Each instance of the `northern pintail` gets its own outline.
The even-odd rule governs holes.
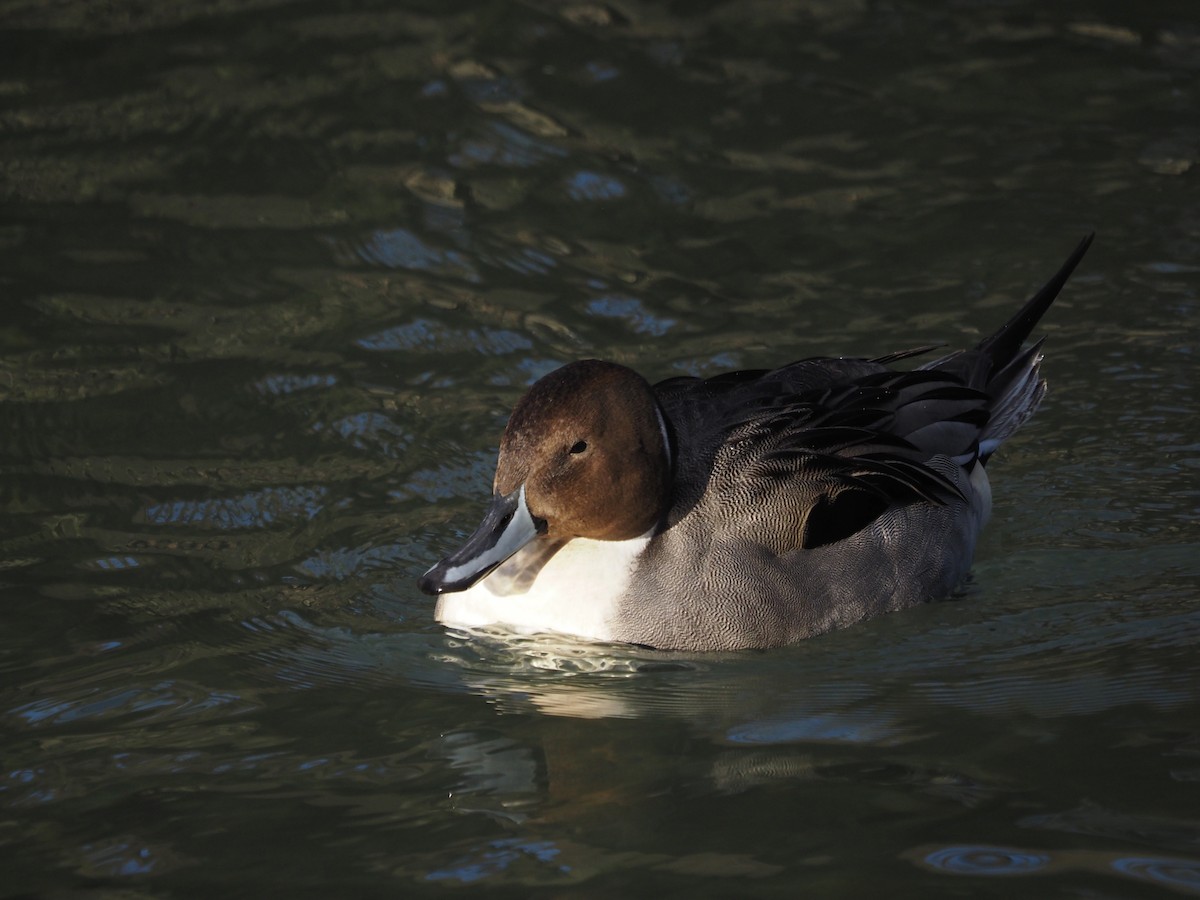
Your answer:
[[[421,590],[439,596],[435,616],[444,623],[465,628],[495,626],[524,633],[553,632],[664,649],[709,651],[782,645],[953,592],[971,565],[977,538],[991,510],[991,493],[984,463],[1036,409],[1046,389],[1039,372],[1041,342],[1021,348],[1092,242],[1089,234],[1045,286],[994,334],[977,344],[905,372],[887,366],[935,348],[899,352],[872,359],[814,357],[771,370],[737,371],[708,378],[676,377],[652,385],[629,368],[595,359],[570,363],[538,380],[516,405],[501,439],[492,499],[482,523],[461,548],[429,569],[420,579]]]

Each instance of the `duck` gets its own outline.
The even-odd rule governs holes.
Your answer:
[[[1047,389],[1040,372],[1043,340],[1025,344],[1089,248],[1095,234],[1085,236],[1054,276],[995,332],[975,345],[904,370],[892,366],[939,349],[927,346],[872,358],[826,357],[803,359],[772,369],[739,370],[708,377],[672,377],[654,384],[624,365],[593,359],[570,362],[537,380],[515,406],[501,437],[491,497],[478,529],[419,578],[419,589],[436,597],[435,620],[456,629],[556,635],[672,651],[730,651],[779,647],[954,593],[967,575],[993,500],[986,465],[1000,445],[1035,413]]]

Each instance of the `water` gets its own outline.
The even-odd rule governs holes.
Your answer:
[[[2,896],[437,896],[462,885],[514,896],[1012,896],[1159,896],[1200,894],[1200,633],[1196,360],[1200,245],[1200,35],[1192,2],[875,2],[647,4],[33,3],[0,5],[0,498],[0,735]],[[928,342],[964,343],[995,325],[1093,228],[1097,242],[1045,324],[1050,393],[1041,411],[991,466],[998,507],[961,596],[773,652],[699,656],[445,633],[413,579],[475,524],[506,412],[527,384],[565,359],[614,358],[657,378],[832,353],[876,354]]]

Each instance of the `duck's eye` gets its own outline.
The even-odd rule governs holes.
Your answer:
[[[575,443],[568,451],[572,454],[580,454],[586,451],[588,446],[586,442],[582,440]]]

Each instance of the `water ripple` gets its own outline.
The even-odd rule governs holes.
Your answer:
[[[329,424],[330,429],[346,440],[354,449],[375,451],[386,457],[397,458],[405,451],[412,441],[412,436],[384,414],[372,411],[363,411],[346,416]],[[314,425],[314,431],[321,431],[325,428],[321,422]]]
[[[357,340],[357,345],[367,350],[390,352],[417,350],[442,353],[454,351],[467,351],[491,355],[502,355],[533,348],[532,342],[522,334],[510,330],[478,329],[463,330],[448,328],[441,324],[427,319],[416,319],[410,322],[392,327]]]
[[[605,174],[587,170],[580,170],[567,178],[566,192],[573,200],[588,201],[614,200],[625,196],[627,189],[622,181],[616,178]]]
[[[567,156],[567,151],[547,141],[539,139],[520,129],[503,122],[491,122],[483,129],[483,133],[463,141],[456,152],[449,155],[448,162],[456,168],[471,168],[477,166],[492,165],[519,168],[530,168],[546,161]]]
[[[527,858],[542,866],[549,865],[564,875],[570,872],[570,867],[557,862],[560,852],[552,841],[533,841],[516,838],[493,840],[486,847],[480,848],[470,855],[457,859],[446,867],[435,870],[426,875],[426,881],[454,881],[464,884],[471,884],[500,873],[511,867],[520,860]]]
[[[1154,846],[1161,850],[1193,850],[1200,844],[1200,820],[1193,818],[1178,818],[1130,813],[1106,807],[1094,802],[1087,802],[1075,808],[1059,812],[1033,814],[1023,818],[1017,823],[1024,827],[1037,828],[1079,835],[1101,837],[1107,840]]]
[[[1200,895],[1200,860],[1133,856],[1114,860],[1111,867],[1121,874],[1132,878]]]
[[[963,844],[932,848],[917,848],[904,855],[926,868],[956,876],[1006,877],[1067,872],[1072,870],[1102,875],[1116,875],[1190,894],[1200,894],[1200,859],[1104,852],[1085,848],[1058,851],[1053,854],[1028,849],[982,844]]]
[[[623,320],[634,332],[659,337],[667,333],[676,323],[675,319],[653,315],[639,299],[625,295],[609,294],[591,299],[587,305],[587,311],[593,315]]]
[[[367,262],[392,268],[400,268],[431,272],[463,278],[470,282],[477,282],[481,279],[473,264],[459,251],[436,248],[406,228],[376,231],[358,248],[358,254]]]
[[[726,739],[734,743],[767,745],[805,742],[836,743],[891,743],[903,736],[903,731],[898,727],[889,713],[867,710],[852,710],[845,712],[828,712],[805,715],[799,714],[784,719],[760,721],[735,727],[727,733]]]
[[[123,688],[73,690],[76,696],[50,696],[15,707],[7,712],[28,727],[39,727],[77,723],[84,720],[103,719],[131,715],[146,716],[151,719],[166,716],[205,714],[220,710],[224,713],[243,711],[249,707],[241,697],[225,692],[209,690],[199,685],[169,679],[142,686]]]
[[[261,528],[283,522],[312,519],[323,509],[322,501],[330,490],[321,484],[315,487],[285,486],[266,488],[235,497],[217,497],[192,501],[180,500],[146,505],[142,514],[146,522],[157,525],[210,527],[222,530],[252,528]]]
[[[86,843],[78,848],[77,873],[90,879],[109,879],[156,875],[180,868],[192,862],[168,846],[146,841],[138,836],[120,835],[98,842]]]
[[[957,845],[939,849],[925,855],[923,860],[929,867],[952,874],[998,876],[1027,875],[1044,868],[1050,861],[1049,855],[1019,849],[985,845]]]
[[[335,375],[305,374],[294,374],[278,373],[264,376],[255,382],[253,386],[259,393],[278,396],[292,394],[317,388],[334,386],[338,381]]]

